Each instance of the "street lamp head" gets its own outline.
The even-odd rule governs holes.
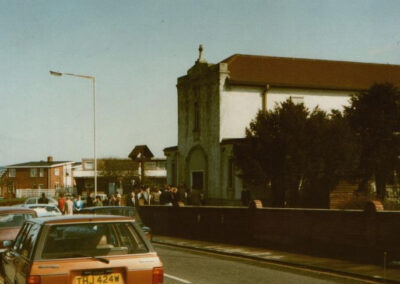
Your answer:
[[[63,75],[61,72],[58,72],[52,71],[50,69],[49,73],[50,71],[50,75],[56,76],[60,76],[59,77]]]

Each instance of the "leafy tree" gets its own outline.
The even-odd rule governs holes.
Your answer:
[[[358,135],[360,147],[360,151],[359,172],[364,183],[369,180],[375,178],[377,197],[383,200],[386,194],[386,184],[397,164],[400,145],[400,139],[394,134],[398,133],[400,124],[400,114],[399,101],[400,95],[399,90],[389,83],[383,84],[376,84],[366,91],[361,91],[356,93],[351,96],[351,105],[345,108],[345,115],[349,122],[354,132]]]
[[[307,130],[308,141],[305,150],[307,154],[307,158],[302,183],[302,204],[304,207],[329,208],[329,194],[337,185],[340,179],[351,177],[357,164],[358,158],[358,148],[355,137],[347,121],[340,112],[335,110],[329,115],[322,111],[318,110],[314,110],[309,116]]]
[[[273,206],[282,207],[287,202],[289,206],[295,206],[298,202],[299,182],[302,175],[302,170],[305,160],[305,154],[303,150],[305,143],[305,129],[308,112],[302,104],[298,105],[294,104],[291,100],[289,100],[276,107],[273,111],[265,112],[260,111],[250,125],[246,130],[246,135],[247,139],[237,146],[234,150],[238,165],[242,170],[244,180],[255,182],[262,184],[271,183],[272,203]]]
[[[329,204],[329,193],[336,185],[341,176],[352,168],[357,156],[353,136],[350,128],[340,112],[336,111],[330,115],[316,108],[311,112],[302,104],[295,104],[289,99],[268,112],[259,112],[246,130],[246,139],[236,147],[234,151],[238,165],[242,171],[244,181],[262,184],[270,183],[272,195],[272,205],[279,207],[285,206],[294,207],[302,206],[327,208]]]

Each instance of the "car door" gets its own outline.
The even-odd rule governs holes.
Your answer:
[[[19,262],[19,255],[17,252],[18,249],[21,245],[24,240],[31,225],[30,223],[25,223],[20,230],[16,238],[12,247],[3,253],[2,261],[4,272],[5,277],[7,282],[12,283],[14,283],[15,276],[18,262]]]

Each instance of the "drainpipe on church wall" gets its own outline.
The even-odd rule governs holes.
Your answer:
[[[267,110],[267,95],[270,88],[270,86],[268,83],[265,87],[264,91],[262,95],[262,111],[265,113]]]

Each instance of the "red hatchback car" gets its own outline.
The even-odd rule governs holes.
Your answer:
[[[38,216],[34,210],[22,207],[0,207],[0,253],[5,250],[3,246],[3,241],[10,240],[14,240],[18,233],[18,232],[25,221],[33,218]]]
[[[5,242],[9,248],[3,253],[2,264],[6,283],[29,284],[119,284],[137,283],[144,284],[158,284],[163,283],[163,266],[157,254],[139,226],[132,218],[117,216],[93,215],[77,215],[46,218],[36,218],[26,221],[17,236],[14,242]]]

